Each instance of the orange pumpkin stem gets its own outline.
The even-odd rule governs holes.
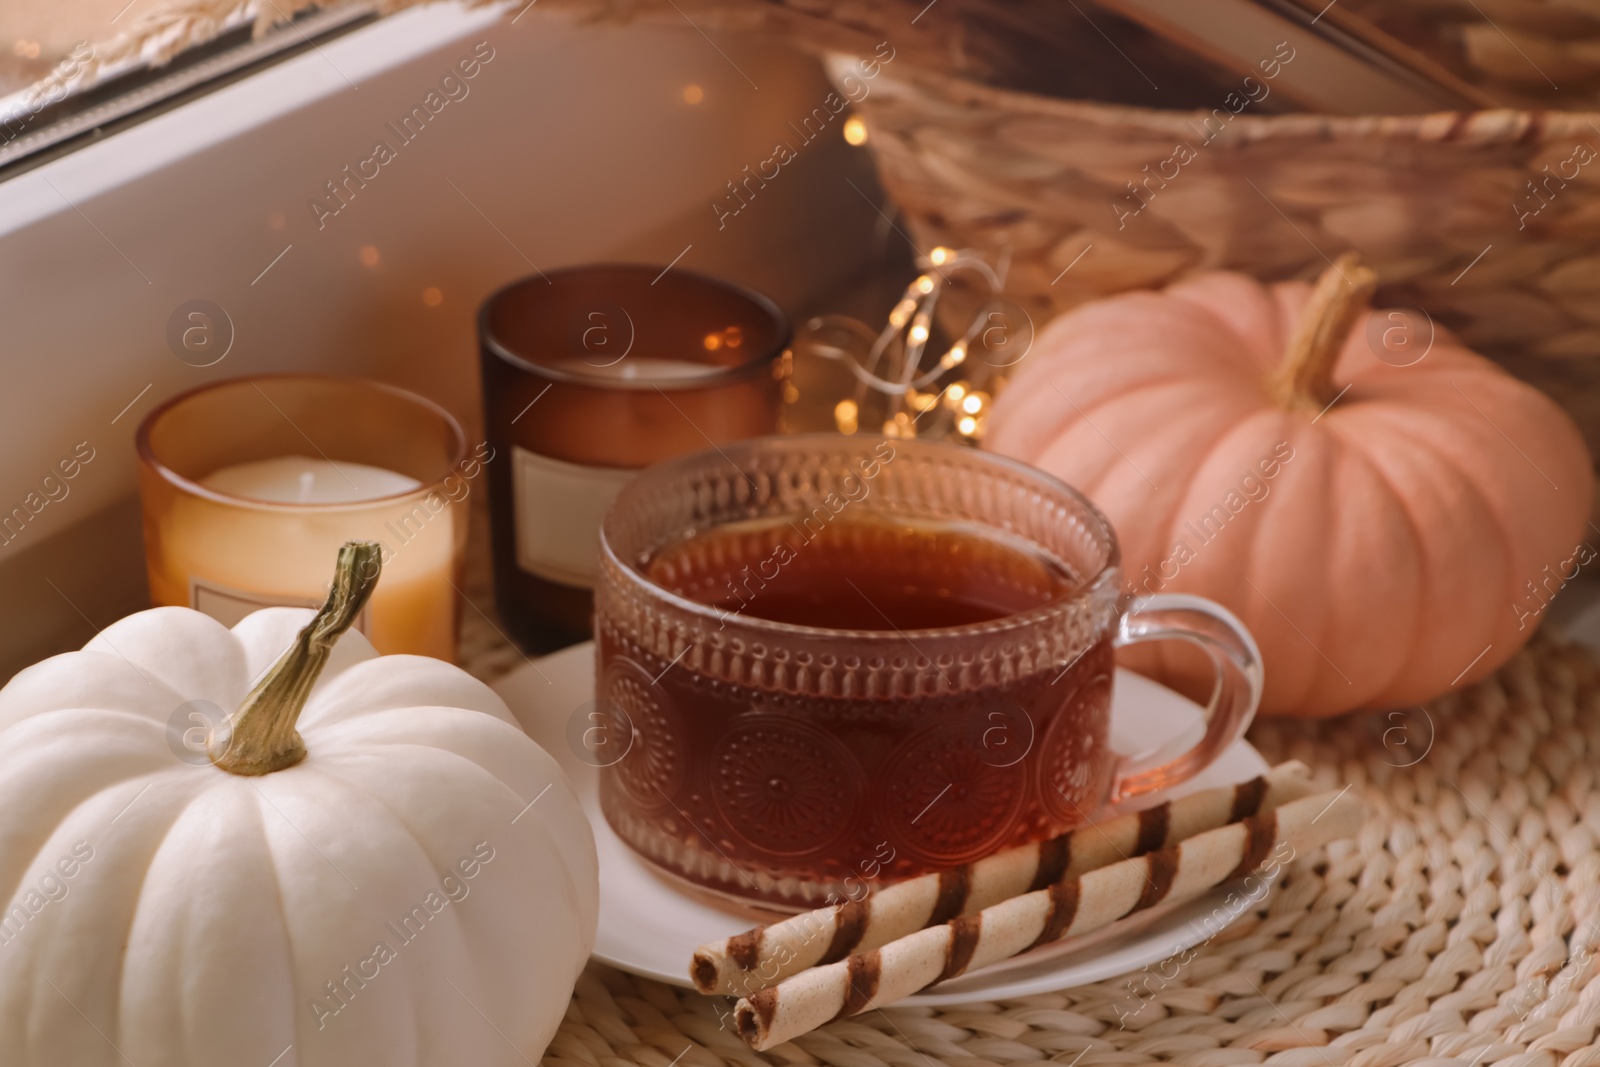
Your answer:
[[[1275,402],[1286,409],[1319,413],[1339,394],[1333,383],[1333,369],[1350,333],[1368,310],[1377,282],[1377,274],[1354,252],[1346,252],[1322,273],[1295,328],[1283,361],[1269,378],[1266,387]]]

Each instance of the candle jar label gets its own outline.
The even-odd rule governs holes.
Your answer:
[[[518,567],[534,576],[565,585],[586,588],[594,587],[597,568],[599,527],[607,508],[623,486],[635,476],[632,470],[572,464],[535,453],[520,446],[513,446],[513,489]]]
[[[322,604],[322,599],[284,595],[263,594],[236,589],[195,576],[190,576],[190,607],[203,613],[230,628],[252,613],[263,608],[276,606],[316,608]],[[371,610],[369,603],[356,619],[353,628],[366,635]]]

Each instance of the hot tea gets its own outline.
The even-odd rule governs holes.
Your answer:
[[[1064,565],[1043,555],[1020,540],[1005,539],[974,525],[839,519],[825,526],[769,520],[727,525],[665,546],[640,561],[644,575],[665,589],[729,613],[741,613],[793,625],[834,629],[909,630],[958,626],[987,622],[1033,608],[1069,593],[1078,581]]]
[[[899,877],[969,861],[1000,847],[1038,839],[1083,820],[1106,790],[1109,760],[1087,775],[1083,755],[1105,749],[1112,660],[1108,636],[1068,663],[1032,659],[1024,646],[1011,664],[981,663],[974,657],[934,657],[915,691],[861,682],[874,663],[794,659],[793,668],[837,675],[818,695],[799,697],[722,685],[689,666],[651,659],[637,664],[604,645],[611,693],[631,721],[637,748],[605,779],[604,808],[621,835],[681,875],[738,893],[781,900],[812,899],[868,876]],[[798,627],[891,632],[888,660],[917,661],[929,629],[991,625],[1070,595],[1082,581],[1069,568],[1022,541],[974,525],[839,517],[824,528],[790,519],[734,523],[656,548],[635,562],[647,579],[672,593],[714,608],[722,618],[752,617]],[[675,756],[652,744],[651,729],[667,731]],[[665,816],[645,817],[639,803],[666,808]]]
[[[1036,842],[1091,819],[1107,802],[1165,789],[1207,767],[1247,726],[1260,691],[1260,666],[1249,637],[1227,613],[1198,598],[1153,596],[1130,606],[1122,600],[1116,540],[1103,515],[1071,488],[1019,463],[959,446],[915,440],[814,435],[733,442],[645,470],[622,490],[603,521],[595,601],[596,703],[575,718],[586,760],[600,766],[600,801],[607,823],[633,850],[666,872],[725,895],[796,907],[862,897],[874,882],[955,867],[1008,846]],[[1219,671],[1204,738],[1189,751],[1125,757],[1109,748],[1114,644],[1176,637],[1205,647]],[[962,881],[952,874],[940,907],[960,907]]]

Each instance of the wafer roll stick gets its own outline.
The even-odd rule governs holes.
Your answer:
[[[915,931],[975,913],[995,903],[1131,857],[1141,856],[1202,832],[1270,810],[1313,792],[1308,769],[1298,761],[1288,761],[1247,782],[1197,792],[1143,811],[1072,831],[1043,842],[1009,849],[967,865],[902,881],[878,890],[861,901],[818,909],[696,949],[690,968],[690,977],[700,992],[743,996],[818,964],[830,963],[886,944]]]
[[[1059,939],[1084,935],[1155,904],[1188,900],[1265,865],[1272,868],[1339,838],[1355,835],[1363,815],[1361,802],[1349,790],[1297,799],[1271,811],[1195,835],[1173,846],[1085,873],[1081,877],[1009,899],[973,915],[912,933],[875,950],[803,972],[737,1002],[734,1016],[741,1036],[758,1052],[788,1041],[834,1019],[893,1003],[933,984]]]

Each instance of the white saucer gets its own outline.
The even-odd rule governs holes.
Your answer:
[[[618,969],[681,987],[690,987],[687,970],[694,948],[773,919],[773,914],[686,893],[635,855],[613,832],[598,808],[599,770],[579,757],[568,736],[594,698],[594,647],[587,642],[543,658],[512,672],[494,686],[528,733],[561,762],[579,795],[595,831],[600,873],[599,928],[593,957]],[[1158,963],[1213,936],[1244,909],[1224,907],[1224,900],[1237,887],[1224,886],[1197,900],[1150,911],[1089,936],[1057,942],[941,984],[935,992],[910,997],[905,1003],[944,1005],[1018,997],[1096,982]],[[1134,750],[1138,738],[1169,737],[1163,748],[1181,752],[1199,737],[1204,723],[1199,706],[1143,676],[1118,669],[1114,685],[1111,746],[1122,753]],[[1144,798],[1134,808],[1205,788],[1236,783],[1266,772],[1268,764],[1252,746],[1240,739],[1201,775],[1161,796]]]

